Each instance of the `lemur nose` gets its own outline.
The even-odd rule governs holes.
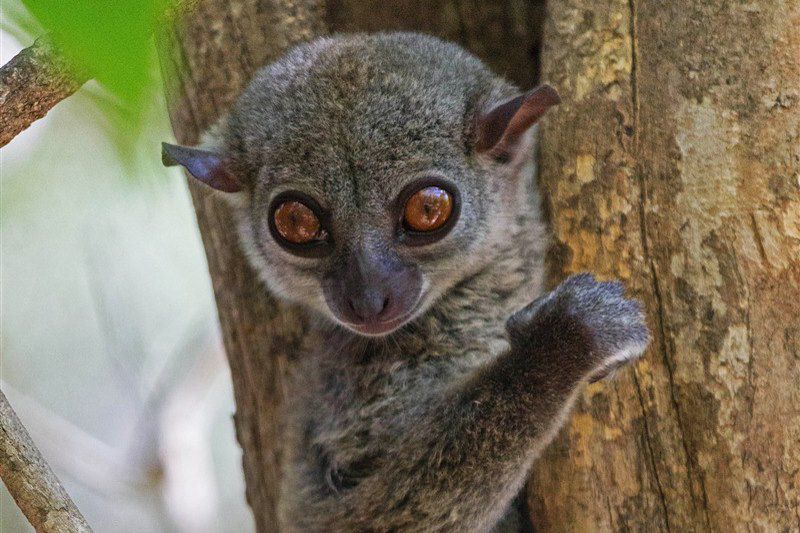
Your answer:
[[[367,291],[359,295],[348,298],[348,304],[353,314],[361,320],[368,321],[381,318],[381,317],[389,306],[390,300],[389,295],[378,291]]]

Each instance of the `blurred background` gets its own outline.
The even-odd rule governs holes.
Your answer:
[[[136,124],[123,128],[126,115],[115,110],[117,95],[91,81],[0,151],[0,385],[36,442],[95,531],[252,531],[251,517],[245,503],[240,453],[234,434],[232,393],[202,248],[184,178],[179,171],[161,167],[159,142],[172,139],[156,63],[151,61],[141,92]],[[4,0],[0,34],[0,61],[4,64],[38,35],[19,2]],[[0,527],[4,533],[32,530],[0,484]]]

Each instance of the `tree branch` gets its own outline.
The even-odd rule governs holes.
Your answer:
[[[44,116],[56,104],[72,94],[88,80],[88,75],[78,71],[62,56],[45,37],[36,40],[33,45],[23,50],[4,66],[0,67],[0,147],[4,146],[33,122]]]
[[[38,532],[91,532],[91,529],[33,442],[3,393],[0,390],[0,475],[8,490],[28,520]]]

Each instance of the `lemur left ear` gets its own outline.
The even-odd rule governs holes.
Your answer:
[[[499,160],[508,160],[512,154],[513,148],[526,131],[535,124],[547,110],[561,101],[557,91],[551,86],[544,84],[510,100],[498,105],[481,116],[478,121],[478,137],[475,148],[478,153],[486,153]]]
[[[242,190],[242,185],[228,169],[219,154],[209,151],[195,148],[162,143],[162,161],[165,166],[172,166],[181,165],[195,178],[214,189],[224,192],[238,192]]]

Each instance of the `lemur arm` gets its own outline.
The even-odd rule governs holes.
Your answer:
[[[465,530],[484,531],[497,522],[524,482],[531,463],[559,430],[583,383],[641,355],[649,338],[638,305],[623,298],[621,286],[615,283],[599,283],[584,275],[571,278],[549,294],[514,315],[507,323],[511,348],[485,367],[451,387],[408,418],[404,434],[384,460],[377,459],[368,474],[332,496],[341,512],[320,514],[331,519],[328,530],[428,531]]]

